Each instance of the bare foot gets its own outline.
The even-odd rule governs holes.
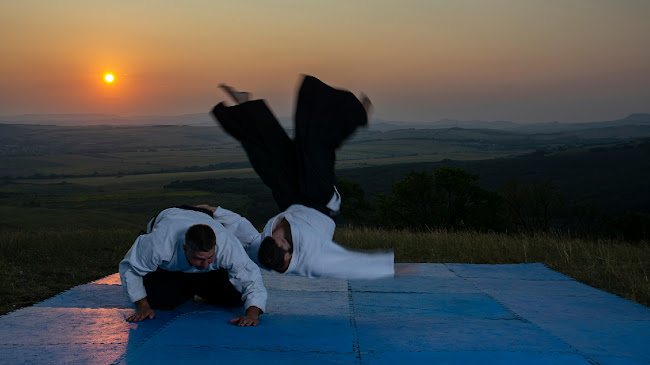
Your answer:
[[[360,100],[368,116],[369,117],[373,107],[371,101],[367,95],[363,93],[361,93],[360,98]]]
[[[205,299],[197,295],[194,295],[193,300],[194,301],[198,303],[203,303],[207,302],[207,299]]]
[[[233,88],[225,84],[221,84],[220,83],[219,88],[223,89],[235,102],[235,103],[240,104],[249,101],[250,97],[250,93],[237,91]]]

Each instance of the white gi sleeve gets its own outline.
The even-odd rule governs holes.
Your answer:
[[[156,271],[162,261],[160,252],[156,252],[154,244],[158,238],[156,233],[142,234],[136,240],[119,265],[119,272],[123,288],[128,298],[133,302],[135,302],[147,296],[143,281],[143,277],[148,273]]]
[[[250,221],[238,214],[218,206],[216,210],[213,214],[213,218],[220,223],[238,239],[246,250],[248,251],[250,244],[254,241],[259,238],[260,234]]]
[[[335,231],[336,226],[333,219],[320,212],[315,209],[298,204],[294,204],[282,213],[286,216],[285,217],[291,224],[293,220],[299,220],[306,224],[318,232],[321,236],[330,240],[333,240],[333,236]]]
[[[391,251],[385,251],[365,252],[350,250],[343,247],[332,241],[326,240],[322,240],[320,244],[312,246],[310,251],[302,253],[310,257],[304,263],[308,276],[313,277],[329,277],[346,279],[350,280],[359,279],[376,279],[394,276],[394,253]]]

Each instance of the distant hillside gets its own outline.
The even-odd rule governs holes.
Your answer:
[[[527,131],[528,132],[545,132],[547,133],[563,131],[571,131],[588,129],[611,128],[627,126],[650,126],[650,114],[646,113],[639,113],[635,114],[631,114],[626,117],[625,118],[611,121],[589,122],[583,123],[562,123],[558,122],[548,123],[542,123],[527,125],[521,125],[518,129]]]
[[[554,151],[577,146],[620,142],[650,136],[650,125],[614,125],[597,123],[598,127],[577,129],[569,131],[545,133],[507,130],[458,128],[400,129],[382,132],[366,128],[359,129],[345,145],[339,157],[343,159],[358,159],[362,156],[385,156],[402,157],[412,155],[427,155],[444,154],[452,158],[455,153],[475,152],[498,152],[516,154],[526,151],[543,150]],[[31,156],[52,154],[89,153],[107,153],[125,151],[141,151],[171,148],[193,149],[208,146],[223,148],[230,146],[236,148],[240,145],[213,122],[208,125],[178,125],[172,124],[150,125],[115,125],[65,126],[30,124],[0,124],[0,156]]]
[[[590,127],[551,131],[537,131],[525,129],[509,130],[482,128],[418,128],[398,129],[381,132],[371,129],[359,130],[348,143],[366,143],[379,140],[432,140],[470,144],[493,150],[505,150],[526,148],[545,149],[553,149],[565,146],[575,146],[583,144],[593,144],[610,143],[636,139],[650,136],[650,122],[646,124],[625,124],[615,125],[610,123],[602,124],[595,123]]]
[[[144,126],[140,125],[124,125],[67,126],[20,124],[0,124],[0,156],[20,155],[29,156],[48,154],[93,153],[106,153],[124,151],[134,151],[161,148],[196,148],[203,145],[214,145],[218,143],[226,143],[233,144],[234,140],[225,134],[215,123],[207,126],[155,125]]]
[[[166,124],[171,125],[214,125],[214,121],[206,110],[206,113],[189,114],[170,116],[122,116],[110,114],[32,114],[13,116],[0,116],[0,123],[5,124],[35,124],[65,126],[94,126],[103,125],[126,126],[141,126]]]
[[[614,214],[621,214],[628,210],[650,214],[650,137],[628,142],[605,145],[573,148],[549,154],[535,153],[522,156],[476,161],[460,161],[448,160],[440,162],[405,164],[397,164],[386,166],[338,170],[337,175],[360,183],[369,196],[390,191],[391,185],[400,179],[410,171],[431,171],[442,166],[455,166],[480,175],[479,184],[486,188],[500,191],[507,180],[515,180],[521,183],[540,182],[550,180],[560,193],[572,200],[591,203]]]
[[[466,121],[450,119],[443,119],[443,120],[431,122],[410,122],[396,121],[372,120],[367,127],[371,130],[384,132],[402,129],[443,129],[452,128],[475,129],[487,129],[510,130],[516,129],[522,125],[520,124],[508,121],[482,121],[478,120]]]
[[[402,129],[449,129],[453,128],[472,129],[485,129],[511,131],[527,133],[553,133],[584,129],[627,126],[634,125],[650,126],[650,113],[635,113],[621,119],[610,121],[599,121],[579,123],[562,123],[558,122],[527,124],[510,121],[502,121],[462,120],[446,119],[430,122],[426,121],[420,122],[389,121],[378,119],[371,119],[368,129],[373,131],[384,132]],[[175,125],[209,126],[215,123],[207,108],[204,113],[199,113],[168,116],[145,115],[141,116],[123,116],[111,114],[35,114],[4,116],[0,116],[0,124],[39,124],[65,126],[85,126],[104,125],[139,126],[164,124]],[[278,116],[280,123],[286,128],[291,129],[293,124],[291,116]]]
[[[451,128],[474,129],[483,129],[513,131],[525,133],[554,133],[571,131],[579,129],[585,129],[628,126],[650,126],[650,113],[635,113],[621,119],[610,121],[601,121],[578,123],[564,123],[556,122],[527,124],[508,121],[488,121],[474,120],[468,121],[447,119],[431,122],[419,122],[379,121],[369,124],[369,129],[384,132],[402,129],[446,129]]]
[[[185,170],[189,167],[203,171],[246,160],[245,154],[239,143],[229,136],[216,124],[195,126],[167,124],[157,125],[126,125],[66,126],[27,124],[0,124],[0,176],[61,175],[76,175],[92,174],[100,169],[103,174],[144,173]],[[557,152],[576,147],[624,142],[650,136],[650,125],[621,125],[548,133],[527,133],[523,131],[455,128],[401,129],[383,132],[365,128],[360,129],[344,145],[337,155],[340,161],[348,167],[368,166],[412,162],[439,161],[444,159],[477,160],[518,155],[535,151]]]

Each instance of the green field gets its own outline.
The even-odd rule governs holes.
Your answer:
[[[0,176],[21,177],[60,175],[118,175],[182,171],[188,168],[215,170],[229,168],[220,164],[245,164],[247,160],[246,154],[237,142],[222,132],[216,125],[212,127],[163,126],[151,127],[116,127],[106,126],[84,127],[24,126],[0,124],[0,132],[5,133],[0,139]],[[467,135],[463,140],[455,131],[446,133],[410,130],[381,133],[362,130],[343,146],[337,154],[341,168],[364,166],[376,166],[408,162],[428,162],[449,159],[469,160],[494,158],[519,154],[533,151],[536,146],[506,145],[498,135],[489,135],[492,141],[481,139],[485,133]]]
[[[172,191],[163,187],[171,182],[226,178],[257,179],[256,174],[247,163],[247,156],[239,144],[215,127],[82,127],[21,126],[10,130],[4,138],[9,138],[6,153],[0,155],[0,172],[22,178],[6,178],[0,182],[0,209],[7,218],[0,222],[0,227],[13,230],[30,229],[34,226],[29,219],[35,215],[41,217],[37,226],[58,227],[68,222],[90,228],[94,223],[119,227],[123,225],[134,227],[132,216],[125,219],[115,217],[116,213],[149,216],[166,207],[181,204],[220,203],[246,211],[258,209],[249,194],[221,192],[191,191]],[[426,140],[415,140],[405,144],[403,140],[375,139],[376,133],[361,133],[358,138],[343,146],[338,155],[338,168],[344,170],[372,166],[382,167],[402,163],[436,162],[451,158],[466,160],[486,159],[510,155],[513,151],[485,151],[453,142]],[[274,204],[265,198],[269,207],[264,211],[272,211]],[[397,133],[397,137],[403,138],[405,133]],[[228,167],[233,163],[241,166]]]
[[[7,183],[0,185],[0,192],[5,195],[0,208],[3,217],[0,228],[17,231],[42,227],[57,229],[71,225],[77,227],[128,227],[139,230],[146,222],[146,218],[167,207],[185,204],[221,203],[229,206],[241,208],[245,207],[249,199],[245,196],[239,196],[225,193],[221,194],[192,190],[182,191],[163,189],[164,185],[180,179],[192,179],[239,176],[244,177],[253,177],[252,171],[243,171],[236,173],[221,171],[216,173],[212,172],[181,174],[160,174],[125,176],[121,178],[111,177],[26,181],[19,183]]]

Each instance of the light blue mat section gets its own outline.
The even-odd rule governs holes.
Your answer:
[[[117,274],[69,290],[45,301],[0,317],[0,364],[174,364],[198,362],[213,364],[465,364],[650,364],[650,309],[575,281],[540,264],[502,265],[429,264],[407,264],[412,270],[410,276],[372,281],[313,279],[264,273],[264,281],[269,293],[268,307],[258,327],[238,328],[228,321],[244,312],[241,308],[227,309],[190,301],[172,311],[156,311],[156,319],[131,324],[123,319],[134,309],[124,296]]]

